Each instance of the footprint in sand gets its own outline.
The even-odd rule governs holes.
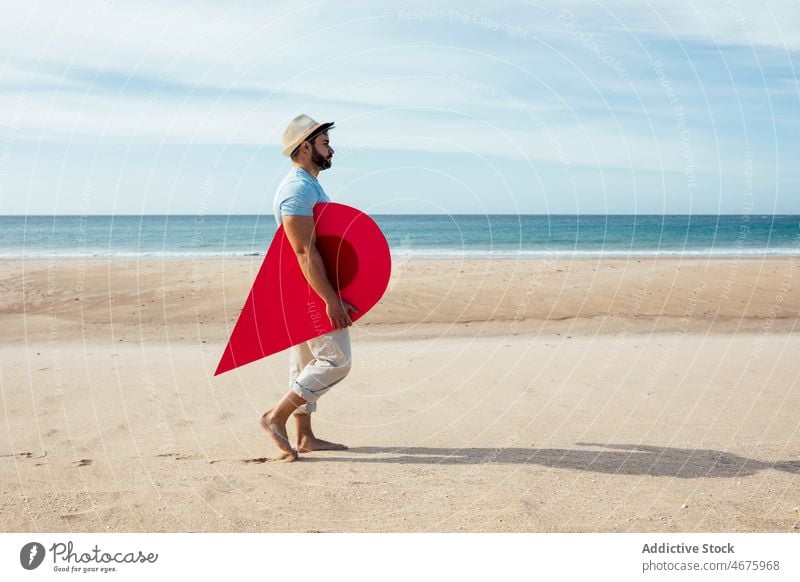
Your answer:
[[[0,455],[0,458],[13,458],[18,460],[39,459],[47,456],[46,450],[40,454],[32,453],[34,452],[25,452],[8,454],[4,454]]]
[[[241,461],[245,464],[259,464],[267,462],[275,459],[271,459],[264,457],[260,458],[244,459]]]
[[[175,460],[182,460],[191,459],[195,457],[191,454],[179,453],[175,452],[173,453],[166,453],[155,455],[158,458],[169,458]]]
[[[275,462],[283,462],[287,460],[285,456],[281,457],[273,458],[264,457],[245,459],[218,459],[209,461],[210,464],[225,463],[232,463],[239,462],[245,464],[261,464]]]

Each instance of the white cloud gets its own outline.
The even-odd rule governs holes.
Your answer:
[[[336,136],[342,146],[504,156],[524,163],[528,160],[590,167],[680,172],[685,169],[672,110],[637,40],[693,41],[712,45],[765,46],[773,53],[800,49],[800,3],[793,1],[703,0],[621,0],[601,3],[540,1],[531,4],[512,2],[451,2],[427,19],[403,20],[396,8],[362,2],[259,3],[92,2],[82,3],[6,1],[0,32],[0,112],[0,137],[13,148],[13,139],[136,141],[140,143],[190,143],[275,145],[287,120],[301,111],[336,120],[343,131]],[[626,63],[628,77],[599,62],[597,54],[556,22],[565,7],[602,41],[604,51]],[[738,115],[736,100],[704,82],[700,87],[713,102],[707,110],[694,110],[702,123],[722,113]],[[720,165],[719,136],[693,133],[693,155],[703,169]],[[491,21],[523,27],[530,35],[518,38],[480,23]],[[687,112],[701,101],[689,102],[696,87],[675,76]],[[429,2],[403,3],[403,11],[430,11]],[[788,99],[797,82],[780,82],[782,94]],[[467,22],[451,15],[451,10],[480,17]],[[647,104],[639,111],[634,92]],[[673,43],[673,52],[692,48]],[[656,125],[652,136],[648,120]]]
[[[800,50],[800,2],[792,0],[618,0],[599,4],[576,0],[544,0],[533,3],[555,13],[567,9],[578,17],[588,29],[598,22],[603,22],[603,29],[631,34],[635,36],[649,35],[676,40],[697,40],[716,45],[756,45],[794,51]]]

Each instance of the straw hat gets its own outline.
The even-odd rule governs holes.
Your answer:
[[[321,133],[334,126],[334,122],[323,123],[319,123],[307,115],[301,114],[293,119],[288,125],[284,131],[281,140],[283,148],[282,154],[287,157],[290,157],[292,153],[302,142],[306,140],[313,134]]]

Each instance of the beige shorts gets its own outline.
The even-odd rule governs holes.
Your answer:
[[[290,348],[290,389],[308,402],[295,410],[295,414],[309,414],[316,410],[316,401],[347,375],[351,367],[351,349],[348,328],[333,331]]]

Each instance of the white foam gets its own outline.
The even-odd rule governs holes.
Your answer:
[[[431,248],[401,249],[392,250],[391,255],[394,260],[434,259],[544,259],[607,258],[690,257],[726,257],[730,258],[800,256],[800,247],[781,247],[768,249],[731,247],[712,249],[665,249],[644,250],[610,249],[576,250],[532,249],[443,249]],[[261,260],[265,255],[266,249],[261,252],[240,250],[236,251],[109,251],[87,250],[20,250],[0,249],[0,260],[85,259],[230,259],[244,258]]]

